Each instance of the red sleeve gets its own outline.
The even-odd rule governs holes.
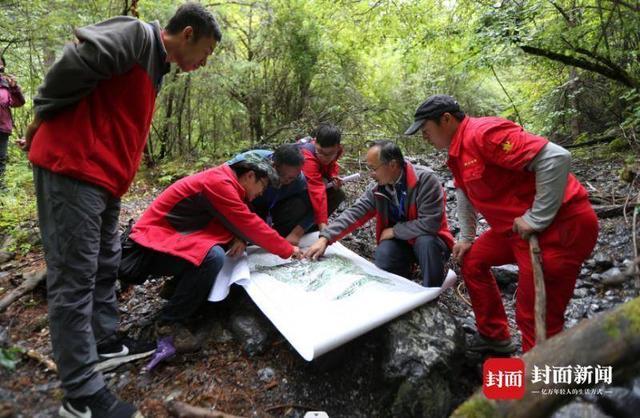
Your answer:
[[[485,161],[507,169],[522,171],[535,157],[548,142],[545,138],[537,136],[527,132],[520,126],[508,120],[504,119],[492,118],[491,122],[483,125],[476,133],[474,140],[482,157]]]
[[[314,213],[314,222],[317,224],[324,223],[326,224],[328,220],[328,208],[326,190],[326,186],[323,180],[320,164],[313,154],[304,151],[305,161],[302,170],[306,178],[308,193]]]
[[[231,233],[241,238],[252,242],[270,252],[284,258],[289,258],[293,253],[293,247],[274,230],[267,225],[261,218],[251,211],[248,206],[240,197],[237,191],[229,181],[217,182],[215,188],[205,187],[205,193],[207,198],[217,210],[216,216]]]

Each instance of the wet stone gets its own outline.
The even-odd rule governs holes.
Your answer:
[[[550,418],[608,418],[610,416],[604,413],[596,406],[590,403],[580,401],[576,401],[568,404],[557,410]]]
[[[608,286],[617,286],[622,284],[627,280],[626,275],[620,271],[620,269],[616,267],[612,267],[606,271],[601,274],[601,281],[603,285]]]
[[[604,271],[612,267],[613,267],[613,261],[610,256],[607,255],[602,253],[598,253],[594,256],[595,266],[596,270],[600,272]]]
[[[517,282],[518,278],[518,266],[510,264],[492,268],[492,271],[497,283],[501,286],[505,286],[511,283]]]
[[[252,312],[241,312],[232,314],[230,321],[230,327],[231,331],[242,346],[244,351],[250,356],[254,356],[265,352],[269,344],[270,330],[267,324]]]
[[[447,416],[453,406],[453,397],[450,385],[452,381],[451,377],[459,374],[459,359],[464,349],[464,332],[455,319],[447,310],[440,309],[436,303],[429,303],[418,309],[414,310],[391,323],[386,329],[387,334],[384,338],[386,351],[382,364],[383,378],[390,390],[389,396],[393,400],[391,406],[391,415],[407,417],[412,416]]]
[[[266,382],[267,382],[271,381],[274,377],[275,376],[275,372],[272,368],[268,367],[266,368],[260,369],[258,372],[258,377],[261,381]]]

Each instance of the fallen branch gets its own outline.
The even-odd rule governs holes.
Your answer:
[[[28,357],[37,361],[45,366],[47,370],[57,373],[57,367],[53,360],[32,349],[28,349],[23,353]]]
[[[624,214],[625,205],[593,205],[593,208],[597,216],[602,219],[607,218],[611,218],[621,216]]]
[[[307,411],[319,411],[319,409],[317,408],[307,406],[298,404],[292,404],[294,403],[290,404],[282,404],[273,406],[265,409],[265,412],[270,412],[279,409],[291,409],[289,408],[299,409]]]
[[[25,274],[25,280],[16,288],[0,300],[0,312],[2,312],[9,306],[14,302],[19,299],[27,293],[34,289],[39,283],[45,279],[46,275],[46,270],[44,269],[42,270],[33,272]]]
[[[147,352],[141,353],[118,357],[113,358],[97,363],[94,369],[95,371],[104,372],[112,370],[123,364],[135,361],[144,358],[151,356],[156,350],[152,350]]]
[[[631,301],[598,316],[584,321],[536,346],[522,357],[525,365],[526,392],[521,400],[499,401],[487,399],[480,390],[455,410],[452,416],[458,418],[475,416],[506,417],[514,418],[521,417],[532,418],[549,416],[562,404],[570,401],[571,397],[561,393],[551,393],[543,395],[539,392],[546,387],[543,380],[534,382],[532,375],[533,366],[544,367],[580,365],[587,366],[612,366],[614,379],[638,363],[637,354],[640,350],[640,298],[636,298]],[[574,389],[595,386],[589,379],[585,384],[571,383],[567,384],[553,383],[553,389]]]
[[[165,403],[165,405],[168,411],[172,416],[180,418],[244,418],[238,416],[227,414],[223,412],[192,406],[188,404],[178,401],[172,400]]]

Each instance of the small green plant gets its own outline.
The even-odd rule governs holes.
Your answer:
[[[24,350],[18,347],[10,347],[8,348],[0,348],[0,366],[8,370],[12,371],[16,369],[16,364],[20,361],[20,357]]]

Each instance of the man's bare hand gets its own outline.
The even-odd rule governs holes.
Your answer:
[[[459,241],[454,244],[452,251],[452,256],[455,262],[461,265],[465,254],[468,252],[472,245],[472,243],[467,241]]]
[[[25,137],[17,140],[16,145],[27,153],[30,149],[33,138],[39,127],[41,123],[40,119],[36,116],[31,123],[26,127]]]
[[[17,82],[15,77],[12,75],[7,74],[3,77],[5,77],[10,88],[14,88],[17,86]]]
[[[518,234],[523,240],[527,240],[530,236],[538,232],[532,227],[521,217],[518,217],[514,219],[512,230]]]
[[[395,237],[393,230],[393,228],[389,227],[390,228],[385,228],[382,232],[380,236],[380,241],[385,240],[394,239]]]
[[[239,256],[243,254],[246,248],[247,244],[242,240],[236,237],[235,237],[227,253],[228,256],[233,257]]]
[[[298,246],[293,246],[294,251],[291,256],[291,258],[296,259],[302,259],[304,255],[303,253]]]
[[[324,237],[320,237],[315,243],[310,246],[304,254],[304,257],[309,259],[316,260],[324,254],[328,245],[328,240]]]
[[[342,179],[339,177],[333,177],[332,180],[333,184],[334,182],[334,186],[336,189],[340,189],[342,187],[343,183]]]

